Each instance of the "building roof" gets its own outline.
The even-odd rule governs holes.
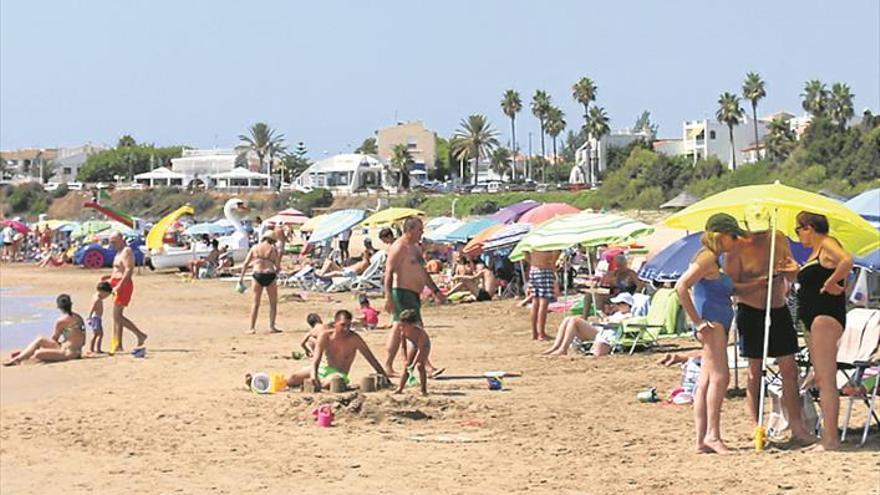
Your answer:
[[[771,121],[775,119],[780,118],[784,120],[790,120],[796,116],[792,114],[784,111],[780,111],[774,113],[763,116],[757,119],[761,122],[769,123]]]
[[[185,175],[181,173],[173,171],[165,167],[159,167],[151,171],[135,175],[135,179],[147,180],[152,179],[181,179],[185,178]]]
[[[0,157],[7,160],[35,160],[39,154],[41,159],[48,160],[52,160],[56,158],[57,154],[57,149],[41,149],[31,148],[29,149],[20,149],[16,150],[0,151]]]
[[[230,171],[211,175],[212,179],[268,179],[269,175],[251,171],[242,167],[237,167]]]
[[[339,154],[318,161],[312,164],[304,173],[305,174],[340,172],[352,172],[365,165],[371,168],[380,168],[384,167],[385,163],[382,159],[375,155],[361,154],[350,153],[352,154]]]

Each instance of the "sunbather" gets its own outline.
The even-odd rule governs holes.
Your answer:
[[[616,312],[601,322],[591,323],[581,317],[573,316],[565,318],[559,327],[553,346],[541,353],[547,355],[559,356],[567,354],[569,348],[575,337],[583,341],[595,341],[592,347],[592,353],[597,356],[610,354],[616,333],[616,327],[603,327],[602,323],[617,324],[632,316],[631,311],[634,302],[632,294],[622,292],[610,301],[618,306]]]
[[[82,349],[85,344],[85,322],[80,315],[72,311],[72,302],[70,296],[66,294],[60,294],[56,301],[57,307],[63,315],[55,321],[53,337],[38,337],[22,351],[3,364],[7,366],[17,365],[28,359],[32,359],[44,362],[55,362],[79,359],[82,354]]]

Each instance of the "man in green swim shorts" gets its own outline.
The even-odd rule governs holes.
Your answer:
[[[393,323],[386,346],[387,354],[385,369],[388,376],[395,376],[393,362],[397,355],[400,344],[400,335],[398,324],[401,312],[405,310],[412,310],[418,313],[418,321],[422,323],[421,312],[421,293],[427,285],[440,303],[445,302],[446,298],[433,281],[425,268],[425,261],[419,244],[424,230],[421,219],[411,216],[403,224],[403,235],[394,242],[389,249],[385,269],[384,288],[386,296],[385,311],[392,315]]]
[[[310,366],[293,373],[287,380],[288,387],[295,387],[301,385],[306,379],[311,379],[316,387],[324,387],[322,380],[328,379],[336,375],[342,376],[348,384],[350,370],[356,356],[359,352],[379,374],[385,376],[384,370],[363,339],[357,334],[351,331],[352,314],[346,310],[340,310],[335,314],[333,326],[318,335],[314,351],[313,361]],[[326,363],[322,362],[326,353]]]

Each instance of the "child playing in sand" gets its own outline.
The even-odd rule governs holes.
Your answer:
[[[113,288],[108,281],[102,280],[98,284],[92,300],[92,305],[88,317],[87,322],[93,333],[90,343],[90,353],[102,353],[101,347],[103,336],[103,328],[102,319],[104,308],[103,301],[112,294]]]
[[[319,335],[320,333],[325,327],[321,318],[317,313],[310,313],[307,317],[307,323],[310,329],[309,331],[301,342],[301,346],[304,350],[307,357],[311,358]]]
[[[422,327],[418,313],[410,308],[401,312],[398,325],[401,336],[400,342],[403,353],[407,358],[407,365],[401,375],[398,387],[395,393],[401,393],[408,381],[414,364],[419,373],[419,382],[422,395],[427,395],[427,374],[426,370],[430,352],[431,342],[429,337]],[[407,340],[412,342],[413,348],[407,353]]]
[[[360,294],[359,300],[361,315],[358,319],[361,324],[368,330],[376,329],[378,326],[378,311],[370,305],[370,298],[365,294]]]

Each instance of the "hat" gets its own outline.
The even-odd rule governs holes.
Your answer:
[[[616,296],[610,299],[610,303],[623,303],[627,304],[631,307],[635,307],[635,302],[633,297],[631,293],[625,292],[621,292]]]
[[[274,231],[272,230],[268,230],[262,234],[261,240],[265,240],[268,239],[272,241],[277,241],[277,237]]]
[[[719,233],[738,236],[742,236],[746,233],[739,225],[736,219],[732,216],[726,213],[716,213],[709,218],[704,229],[709,232]]]

